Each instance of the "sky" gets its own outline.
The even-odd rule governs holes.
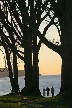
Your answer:
[[[39,65],[38,63],[39,69],[39,73],[43,75],[56,75],[61,74],[61,62],[62,62],[61,58],[58,54],[47,47],[43,44],[42,45],[40,49],[38,57],[39,57]],[[49,39],[51,39],[56,38],[54,39],[59,40],[59,36],[57,30],[54,26],[51,26],[46,35],[46,37]],[[5,66],[4,59],[3,58],[1,50],[0,52],[0,68]],[[18,68],[18,69],[23,70],[24,69],[24,65],[22,61],[21,60]],[[41,26],[40,31],[43,31],[43,27],[42,29],[43,26]]]
[[[61,57],[55,52],[48,48],[44,45],[43,45],[40,51],[39,56],[39,64],[40,74],[45,75],[57,75],[61,74]]]
[[[54,51],[50,49],[46,46],[43,44],[42,45],[39,52],[39,66],[40,74],[45,75],[57,75],[61,74],[61,67],[62,61],[60,55],[55,52]],[[51,40],[56,39],[54,40],[60,42],[60,38],[56,27],[53,25],[52,25],[48,30],[45,37],[49,40]],[[41,34],[43,32],[45,24],[43,23],[40,27]]]

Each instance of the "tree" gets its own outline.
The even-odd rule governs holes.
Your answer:
[[[14,39],[16,43],[16,45],[20,45],[20,47],[24,48],[24,52],[12,48],[12,45],[10,41],[12,37],[7,38],[4,33],[4,37],[7,45],[12,49],[12,51],[14,50],[19,57],[24,61],[25,61],[25,78],[26,76],[25,83],[25,87],[26,91],[30,93],[32,92],[32,88],[34,87],[34,88],[33,92],[35,89],[38,93],[39,88],[39,84],[38,79],[39,79],[38,68],[38,53],[42,42],[47,46],[60,55],[62,59],[62,65],[61,82],[61,91],[62,93],[69,88],[71,89],[72,87],[71,81],[72,82],[70,75],[71,77],[71,64],[67,62],[72,59],[71,58],[71,56],[69,58],[69,55],[71,55],[71,25],[70,26],[71,18],[71,8],[69,8],[71,3],[71,1],[67,2],[68,1],[52,0],[47,0],[43,2],[40,0],[41,1],[35,0],[37,1],[33,0],[32,1],[28,0],[27,4],[26,6],[26,1],[21,1],[17,0],[7,1],[7,0],[3,2],[3,5],[6,7],[8,7],[8,10],[11,16],[14,16],[12,17],[13,21],[13,25],[10,23],[6,15],[6,18],[5,16],[6,21],[3,19],[1,19],[1,22],[5,28],[6,28],[8,33],[11,29],[11,26],[16,37],[14,37]],[[59,34],[61,43],[60,45],[56,43],[56,44],[46,39],[45,36],[46,32],[51,25],[55,25],[57,27]],[[40,25],[43,21],[47,23],[44,29],[43,34],[39,31],[39,27]],[[37,46],[37,35],[40,39],[40,40]],[[4,17],[5,15],[3,11],[1,11],[1,15]],[[65,37],[69,32],[69,38]],[[32,53],[33,55],[33,66],[32,63]],[[24,56],[22,56],[20,55],[24,53]],[[67,18],[67,14],[69,13],[69,15]],[[68,73],[68,69],[70,73],[69,75]],[[69,10],[66,12],[67,8]],[[63,6],[65,3],[65,7]],[[18,29],[19,27],[20,29],[20,30]],[[67,51],[68,53],[68,54],[66,53]],[[18,26],[15,25],[17,24]],[[68,28],[66,27],[69,26]],[[5,23],[7,22],[7,24]],[[7,10],[6,11],[7,13]],[[67,65],[68,64],[68,67]]]
[[[12,92],[13,92],[17,93],[19,89],[18,80],[18,75],[17,62],[17,57],[15,52],[13,51],[13,69],[12,68],[10,58],[10,51],[11,53],[10,49],[11,50],[7,45],[5,41],[5,38],[4,37],[6,32],[6,28],[5,30],[4,27],[1,23],[1,36],[2,34],[1,39],[1,45],[4,47],[6,55],[7,62],[9,73],[10,80],[12,88]],[[11,29],[13,28],[9,27],[11,28],[7,30],[11,31],[9,33],[8,31],[10,38],[11,36],[11,40],[10,40],[12,43],[13,50],[15,50],[13,49],[17,47],[15,47],[15,42],[13,36],[13,31]],[[5,7],[3,8],[5,13],[4,12],[5,16],[3,16],[8,18],[8,13],[5,11],[7,11],[7,7]],[[13,76],[13,71],[14,69],[14,79]],[[11,25],[12,23],[12,16],[11,18]],[[4,20],[5,22],[5,19]],[[7,42],[8,42],[8,41],[7,40]],[[9,43],[9,45],[10,45],[10,44]]]
[[[16,30],[14,29],[15,26],[17,30],[17,26],[15,25],[15,22],[14,22],[15,20],[13,20],[13,24],[14,24],[14,26],[12,25],[12,23],[9,23],[9,21],[8,21],[8,15],[6,15],[6,22],[5,19],[2,20],[1,18],[1,21],[4,27],[4,25],[10,35],[9,36],[10,40],[12,40],[13,37],[11,36],[10,31],[11,31],[11,29],[8,24],[10,24],[13,27],[13,31],[15,35],[17,35],[17,38],[16,39],[18,39],[19,42],[19,39],[20,39],[20,42],[18,44],[21,45],[24,48],[24,57],[22,58],[25,61],[25,90],[27,93],[36,93],[37,94],[38,93],[39,94],[39,78],[38,77],[39,77],[39,72],[38,72],[38,60],[37,59],[38,59],[38,54],[37,51],[34,49],[37,46],[37,39],[36,40],[31,38],[33,38],[33,34],[32,31],[31,32],[27,25],[28,23],[27,21],[25,22],[25,20],[24,20],[24,15],[25,13],[23,13],[23,11],[25,12],[26,11],[28,12],[28,11],[25,6],[26,4],[25,4],[25,1],[19,1],[15,3],[15,1],[13,1],[11,2],[9,1],[9,2],[5,1],[3,3],[4,6],[6,7],[4,9],[5,12],[8,13],[8,11],[10,12],[11,16],[12,19],[14,17],[16,19],[17,22],[16,23],[18,22],[19,23],[20,28],[21,28],[23,35],[23,37],[21,37],[22,38],[22,40],[20,39],[20,37],[18,36],[18,33],[20,34],[19,30],[17,34]],[[19,19],[19,14],[18,12],[14,6],[18,5],[19,7],[17,9],[19,8],[20,11],[21,17],[22,18],[22,23],[19,22],[21,20]],[[11,43],[8,38],[5,36],[4,32],[3,35],[6,41],[6,44],[8,45],[9,48],[9,45],[11,45]],[[33,54],[34,54],[35,57],[33,59],[34,62],[33,63],[34,65],[32,66],[32,52],[34,52]],[[31,9],[31,15],[30,18],[31,20],[34,19],[32,18],[32,9]],[[12,48],[12,51],[15,52],[16,51],[16,47],[15,50],[13,51],[12,45],[10,48]],[[4,14],[4,12],[1,11],[3,16],[2,17],[5,16]],[[9,8],[10,5],[10,10],[7,10],[7,6]],[[34,3],[33,3],[33,7],[34,7]],[[36,41],[32,43],[32,41]],[[35,43],[35,47],[34,47],[34,43]],[[14,42],[15,38],[13,39]],[[35,56],[36,53],[37,53],[37,55]],[[27,39],[29,42],[27,42]],[[25,43],[23,43],[23,40]],[[34,21],[37,20],[35,19]],[[8,24],[5,23],[7,22]],[[33,49],[32,46],[34,47]],[[22,2],[24,3],[22,4]],[[26,40],[25,42],[24,40]],[[6,38],[7,38],[7,41]],[[34,90],[33,90],[34,87]],[[16,3],[18,3],[16,4]],[[12,16],[14,16],[12,17]],[[29,32],[27,33],[27,32]],[[29,33],[31,33],[29,34]],[[36,48],[36,49],[38,49]],[[37,56],[37,58],[36,57]],[[34,75],[34,74],[36,74]],[[36,93],[36,92],[38,92]],[[7,3],[8,3],[8,4]],[[24,6],[24,7],[23,7]],[[24,9],[24,10],[23,10]],[[34,10],[34,9],[33,10]],[[28,13],[27,13],[28,14]],[[17,16],[16,16],[17,15]],[[18,17],[17,17],[18,16]],[[30,25],[29,25],[30,26]],[[9,28],[8,27],[9,27]],[[28,36],[29,35],[29,36]],[[25,39],[24,39],[25,38]],[[22,43],[21,42],[22,42]],[[20,44],[21,43],[21,44]],[[36,52],[36,53],[35,52]]]
[[[47,26],[45,27],[44,34],[46,33],[46,29],[53,23],[54,19],[54,18],[50,13],[49,3],[47,1],[43,2],[41,1],[43,0],[38,1],[38,0],[37,1],[31,0],[33,1],[28,0],[28,6],[26,5],[26,1],[18,0],[19,1],[15,0],[9,1],[10,0],[5,0],[0,3],[4,6],[1,6],[1,25],[3,25],[7,31],[7,32],[9,35],[7,36],[2,30],[2,28],[0,33],[3,33],[2,36],[5,40],[6,45],[22,59],[25,63],[25,91],[28,93],[34,93],[39,94],[39,74],[38,61],[38,56],[39,50],[41,46],[41,41],[40,41],[37,46],[37,34],[34,33],[34,31],[39,29],[40,24],[47,18],[47,15],[49,15],[48,20],[49,18],[49,22]],[[20,46],[20,47],[24,48],[24,52],[16,49],[16,47],[15,46],[13,50],[12,41],[12,37],[14,42],[15,41],[16,42],[16,46]],[[12,30],[15,36],[14,35],[14,39],[12,35],[11,34],[11,30]],[[10,17],[10,19],[11,21],[11,18],[13,23],[10,22],[8,17]],[[47,14],[45,11],[49,10]],[[23,54],[24,53],[24,57],[22,56]],[[33,55],[33,60],[32,57],[32,53]],[[7,15],[11,14],[10,15],[10,16]],[[45,13],[45,15],[43,14]]]
[[[46,39],[43,34],[42,35],[38,29],[36,33],[36,35],[38,35],[42,42],[49,48],[56,52],[61,56],[62,60],[62,64],[61,77],[61,92],[60,90],[61,94],[62,94],[67,91],[72,91],[72,65],[71,67],[72,63],[72,54],[71,56],[72,52],[72,12],[71,14],[72,8],[72,1],[70,0],[69,1],[65,0],[61,1],[63,0],[56,0],[58,1],[52,0],[47,0],[49,1],[52,8],[52,10],[55,16],[58,20],[57,25],[55,21],[53,24],[58,28],[58,24],[60,26],[60,30],[59,31],[61,44],[60,45],[56,45]],[[61,31],[61,35],[60,33]]]

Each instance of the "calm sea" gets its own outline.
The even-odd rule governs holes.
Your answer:
[[[45,88],[48,87],[51,89],[52,85],[54,88],[55,95],[57,95],[59,93],[61,84],[61,76],[59,75],[41,75],[43,76],[39,76],[39,88],[41,92],[41,95],[43,95],[43,88],[47,89]],[[3,95],[7,94],[11,92],[10,89],[11,89],[10,80],[8,77],[3,77],[5,78],[0,78],[0,96]],[[24,76],[20,76],[22,77],[19,77],[19,84],[20,90],[24,87],[25,83],[24,80]],[[49,94],[49,97],[51,97],[51,91]],[[45,93],[46,98],[47,96],[45,91]]]

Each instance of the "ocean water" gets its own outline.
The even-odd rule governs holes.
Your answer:
[[[43,75],[39,76],[39,88],[42,96],[43,94],[43,88],[47,89],[45,88],[48,87],[51,89],[52,85],[54,88],[54,95],[56,95],[60,92],[61,82],[61,76],[59,75]],[[0,96],[10,93],[11,92],[10,88],[11,89],[10,79],[7,77],[2,77],[4,78],[0,78]],[[24,76],[20,76],[22,77],[19,77],[18,82],[19,82],[19,86],[20,90],[24,87],[25,83]],[[47,97],[47,93],[45,90],[45,97]],[[51,90],[49,93],[49,97],[51,97]]]

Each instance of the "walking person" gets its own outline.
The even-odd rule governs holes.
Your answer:
[[[45,88],[43,88],[43,96],[45,96]]]
[[[52,97],[54,96],[54,89],[53,85],[51,89]]]
[[[47,96],[49,96],[49,92],[50,90],[47,86],[46,90],[47,92]]]

